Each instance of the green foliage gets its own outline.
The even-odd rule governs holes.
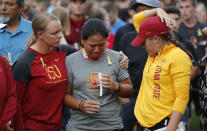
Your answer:
[[[200,129],[200,120],[199,116],[197,116],[193,108],[192,107],[191,117],[190,130],[191,131],[199,131]]]

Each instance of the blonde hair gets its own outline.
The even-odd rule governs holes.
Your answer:
[[[52,14],[59,18],[63,29],[63,34],[65,35],[69,35],[70,33],[69,17],[69,12],[66,12],[68,11],[64,8],[60,7],[55,7],[52,12]]]
[[[29,47],[33,45],[37,40],[37,32],[41,31],[45,31],[46,28],[50,21],[55,20],[59,21],[59,19],[55,16],[54,15],[43,12],[42,13],[38,13],[37,16],[36,14],[32,21],[32,25],[33,33],[30,37],[28,43],[27,47]]]

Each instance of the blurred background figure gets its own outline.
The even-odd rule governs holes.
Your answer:
[[[8,57],[10,64],[13,64],[19,56],[24,50],[26,48],[29,37],[32,33],[33,31],[31,25],[31,21],[24,19],[21,15],[22,10],[23,12],[24,6],[24,0],[1,0],[0,3],[0,23],[3,23],[8,25],[1,29],[0,30],[0,42],[1,40],[0,49],[0,54],[3,56]]]
[[[36,13],[34,10],[34,9],[31,8],[32,2],[32,0],[24,0],[25,3],[24,8],[24,9],[21,14],[25,19],[32,20],[34,16]]]
[[[95,0],[87,0],[86,3],[85,11],[84,12],[86,16],[90,16],[90,14],[93,9],[94,8],[103,7],[99,4],[102,2]]]
[[[59,0],[50,0],[49,6],[48,7],[46,11],[47,13],[51,13],[53,9],[53,8],[57,6],[57,1]]]
[[[33,10],[34,8],[36,12],[46,12],[46,11],[48,7],[48,3],[45,1],[40,1],[36,2],[38,1],[33,1],[33,4],[32,2]]]
[[[67,12],[67,10],[65,8],[61,7],[55,7],[52,12],[53,15],[57,16],[60,20],[62,27],[62,37],[60,43],[61,44],[68,44],[63,34],[68,35],[70,34],[70,29],[69,16],[69,12]]]
[[[201,110],[200,117],[200,121],[201,131],[206,131],[207,127],[207,113],[206,115],[207,109],[207,102],[206,97],[207,99],[206,95],[207,97],[207,90],[206,92],[207,87],[206,82],[207,84],[207,40],[205,43],[205,56],[203,56],[199,64],[200,68],[200,74],[201,72],[200,78],[201,82],[200,83],[201,85],[199,91],[200,89],[199,94],[199,99]],[[207,38],[207,27],[205,27],[202,31],[205,35]]]
[[[130,17],[131,19],[129,12],[128,13],[129,9],[127,8],[124,8],[120,9],[120,10],[118,15],[120,19],[127,23],[131,22],[130,21]]]
[[[130,16],[129,21],[126,25],[123,26],[118,29],[116,34],[115,37],[113,45],[113,50],[119,51],[120,50],[119,47],[119,41],[121,37],[125,34],[129,32],[135,31],[134,24],[133,26],[132,19],[133,15],[137,12],[137,8],[139,3],[137,0],[131,0],[131,1],[128,8],[128,12],[129,16]]]
[[[70,34],[68,35],[64,34],[65,37],[68,44],[72,45],[76,50],[79,50],[81,48],[80,37],[81,30],[83,25],[88,19],[86,15],[84,13],[86,5],[86,0],[69,0],[69,7],[70,11],[69,15],[70,27]]]
[[[196,55],[199,60],[204,56],[205,52],[203,47],[199,44],[200,42],[205,41],[207,40],[207,38],[203,35],[202,30],[206,25],[200,22],[196,17],[196,13],[195,9],[196,5],[196,0],[178,0],[177,5],[181,13],[181,17],[182,21],[179,27],[179,32],[182,38],[183,39],[188,41],[192,43],[192,44],[196,50]]]
[[[163,9],[168,7],[169,6],[176,5],[177,0],[160,0],[161,5]]]
[[[121,27],[125,25],[127,23],[125,22],[124,21],[120,19],[118,15],[120,10],[118,6],[113,2],[108,2],[104,7],[109,14],[110,25],[111,33],[115,35],[117,30]]]
[[[128,8],[129,4],[131,0],[115,0],[115,4],[118,5],[119,8],[121,9]]]
[[[69,12],[69,7],[68,2],[69,4],[68,0],[58,0],[57,3],[57,7],[61,7],[65,9],[67,12],[68,14]]]
[[[207,10],[205,4],[201,2],[198,2],[196,6],[196,15],[198,19],[201,23],[207,24]]]

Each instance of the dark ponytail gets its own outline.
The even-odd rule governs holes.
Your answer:
[[[194,59],[193,56],[190,51],[186,48],[184,44],[178,41],[173,33],[172,32],[170,33],[159,36],[162,37],[160,38],[166,41],[170,41],[171,42],[176,46],[183,50],[185,53],[186,51],[186,53],[190,58],[192,61]]]

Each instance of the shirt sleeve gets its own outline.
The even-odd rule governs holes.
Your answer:
[[[17,80],[22,82],[27,83],[29,82],[30,78],[31,64],[26,62],[26,59],[25,61],[21,60],[19,61],[17,60],[12,67],[12,72],[14,80]]]
[[[119,62],[123,59],[122,55],[121,57],[119,53],[118,56],[118,61],[117,65],[118,67],[114,70],[118,69],[117,72],[117,77],[119,82],[124,80],[129,77],[128,70],[126,69],[121,68]]]
[[[2,115],[0,121],[0,130],[6,130],[6,125],[8,122],[13,120],[14,118],[14,116],[16,112],[16,107],[17,103],[16,98],[16,86],[12,76],[12,74],[9,67],[8,66],[8,65],[5,60],[4,62],[5,72],[5,76],[7,80],[7,86],[8,84],[7,91],[7,96],[4,103],[4,107]]]
[[[16,116],[14,122],[14,127],[16,131],[22,131],[24,130],[23,117],[22,107],[24,95],[26,90],[26,86],[27,84],[23,82],[16,80],[15,83],[16,81],[16,85],[17,89],[16,87],[17,95],[17,106],[16,113],[17,111]]]
[[[68,79],[68,84],[72,85],[73,84],[72,81],[73,81],[72,78],[73,77],[72,73],[72,69],[71,65],[72,67],[71,63],[72,59],[71,60],[69,56],[67,56],[65,62],[66,67],[67,71]]]
[[[60,50],[66,53],[66,57],[67,56],[77,51],[76,50],[76,49],[69,45],[61,44],[60,43],[59,47],[55,48],[55,50]]]
[[[192,66],[192,64],[190,58],[186,55],[188,54],[180,54],[182,55],[178,55],[174,56],[174,60],[170,70],[170,72],[172,76],[173,80],[174,90],[176,97],[173,108],[173,110],[175,110],[183,114],[184,114],[186,106],[187,106],[189,99],[189,93],[190,81],[190,77]]]
[[[144,11],[143,11],[139,13],[134,15],[133,18],[133,23],[135,28],[138,33],[139,31],[139,27],[140,25],[146,18],[144,14]]]

